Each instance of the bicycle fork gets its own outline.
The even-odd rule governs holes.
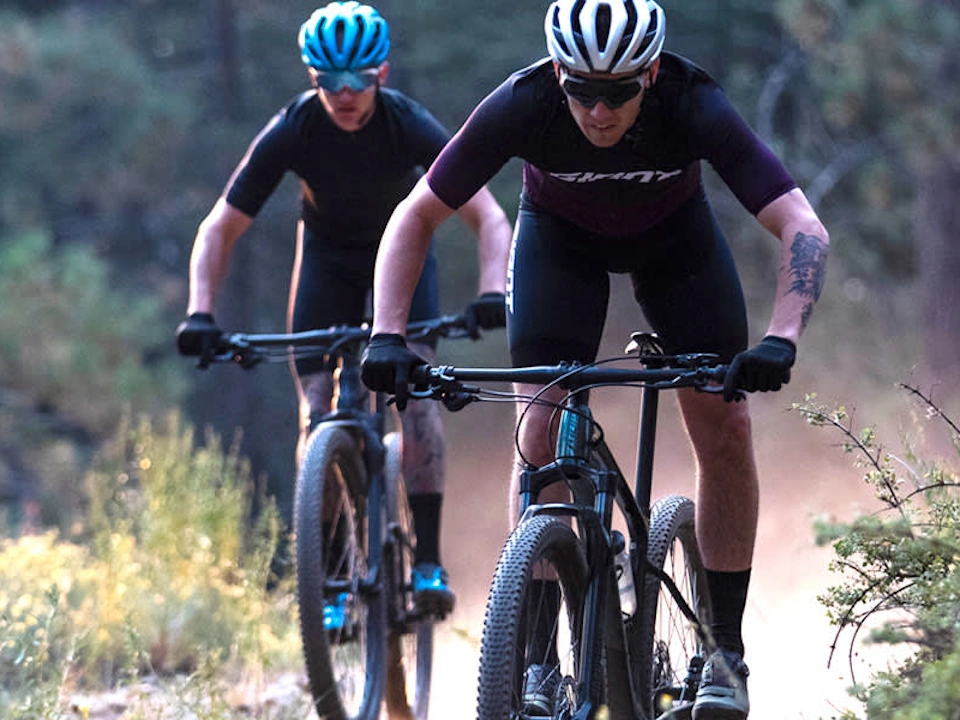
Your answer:
[[[594,425],[584,392],[574,396],[563,415],[557,445],[556,461],[540,469],[528,469],[521,473],[520,482],[522,522],[530,516],[543,514],[576,519],[585,548],[590,570],[582,613],[583,620],[577,662],[579,668],[577,694],[580,702],[574,712],[567,716],[570,720],[592,720],[604,705],[612,718],[636,718],[632,683],[629,677],[626,641],[613,579],[614,558],[612,524],[614,500],[623,477],[609,453],[601,450],[602,466],[591,465],[588,458],[602,443]],[[569,487],[573,496],[573,503],[534,505],[541,489],[556,482],[562,482]],[[605,658],[606,676],[600,667]]]

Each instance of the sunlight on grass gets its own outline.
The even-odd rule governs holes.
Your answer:
[[[193,429],[172,413],[161,430],[146,421],[125,424],[85,477],[88,522],[76,539],[66,541],[55,532],[0,541],[0,717],[51,718],[91,716],[89,705],[71,700],[104,689],[127,688],[125,718],[160,716],[148,710],[161,697],[168,708],[171,694],[197,718],[230,718],[238,705],[239,717],[284,717],[277,709],[257,711],[256,688],[263,689],[265,674],[295,673],[302,667],[295,604],[290,579],[281,579],[271,591],[266,590],[280,529],[277,511],[269,504],[256,521],[250,521],[254,482],[236,444],[226,449],[213,433],[196,443]]]

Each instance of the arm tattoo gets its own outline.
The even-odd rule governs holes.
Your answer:
[[[806,327],[812,312],[814,303],[819,299],[824,284],[826,259],[828,252],[827,246],[820,237],[797,232],[791,247],[791,254],[788,272],[791,281],[788,293],[796,293],[807,300],[802,313],[802,326]]]

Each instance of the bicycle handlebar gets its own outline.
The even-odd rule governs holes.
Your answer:
[[[640,361],[645,367],[631,368],[561,363],[556,365],[548,365],[513,368],[462,368],[450,366],[422,366],[411,369],[411,398],[439,400],[450,410],[455,411],[480,398],[485,388],[470,383],[508,382],[541,385],[555,384],[570,391],[602,386],[625,385],[641,385],[658,389],[673,389],[689,387],[708,393],[720,393],[729,366],[717,363],[717,355],[695,353],[682,355],[640,355]]]
[[[358,353],[372,334],[368,323],[357,326],[340,325],[328,328],[290,333],[258,334],[223,332],[216,350],[205,362],[233,362],[248,369],[261,362],[287,362],[291,357],[300,358]],[[466,319],[461,315],[448,315],[428,320],[412,322],[407,327],[407,342],[426,342],[434,339],[474,337],[469,332]]]

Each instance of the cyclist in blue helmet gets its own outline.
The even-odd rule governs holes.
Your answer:
[[[747,402],[734,402],[738,391],[776,391],[789,381],[798,343],[822,290],[829,245],[828,233],[796,182],[773,152],[757,137],[710,75],[685,58],[663,50],[666,24],[664,10],[654,0],[555,0],[543,19],[548,57],[514,73],[482,101],[394,215],[381,244],[375,287],[374,333],[401,334],[414,277],[407,273],[432,229],[515,157],[523,159],[523,187],[509,267],[508,334],[512,363],[519,366],[595,360],[607,311],[611,273],[629,274],[639,310],[670,353],[712,352],[732,365],[722,395],[683,390],[676,393],[698,465],[696,528],[713,606],[711,633],[717,648],[705,662],[692,720],[745,720],[749,711],[742,625],[758,523],[759,489]],[[708,201],[701,171],[705,160],[780,247],[771,317],[763,337],[750,347],[746,304],[732,254]],[[542,401],[523,408],[517,467],[551,461],[550,426],[563,389],[520,386],[519,395],[535,395]],[[363,379],[371,388],[392,388],[398,374],[421,362],[414,353],[383,352],[375,334],[363,361]],[[532,667],[524,694],[525,717],[554,717],[554,693],[541,690]],[[544,579],[543,598],[558,597],[558,589]],[[546,487],[540,501],[559,499]]]
[[[367,317],[377,248],[389,216],[451,137],[447,131],[424,106],[397,91],[384,87],[388,72],[389,28],[385,19],[370,5],[352,1],[331,3],[316,10],[302,26],[298,38],[301,55],[315,87],[295,97],[266,124],[249,147],[209,214],[200,222],[191,257],[188,317],[177,329],[177,346],[184,355],[202,355],[220,334],[214,316],[216,294],[226,277],[232,250],[288,171],[300,177],[302,206],[297,229],[297,249],[288,316],[290,331],[360,323]],[[442,503],[444,450],[440,415],[436,402],[413,402],[401,414],[404,437],[404,470],[418,540],[413,581],[416,597],[440,616],[450,611],[455,601],[439,558],[440,512]],[[479,328],[503,327],[505,320],[504,289],[511,229],[505,213],[485,187],[459,210],[464,221],[478,236],[484,269],[479,280],[479,297],[466,309],[467,320]],[[301,409],[301,431],[298,458],[312,424],[331,410],[333,387],[332,369],[321,360],[297,360],[294,373]],[[411,320],[439,316],[438,273],[432,250],[427,251],[410,309]],[[433,357],[433,348],[421,345],[415,349],[425,358]]]

